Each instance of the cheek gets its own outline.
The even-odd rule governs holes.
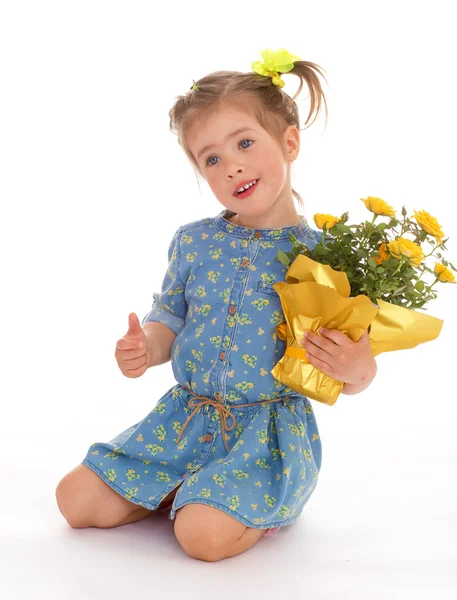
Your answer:
[[[206,175],[206,180],[208,184],[212,190],[216,190],[218,187],[218,183],[220,187],[220,177],[215,176],[215,172],[208,171]]]
[[[262,170],[264,174],[267,174],[270,180],[275,180],[282,181],[286,173],[281,156],[279,156],[274,152],[263,151],[258,154],[258,163]]]

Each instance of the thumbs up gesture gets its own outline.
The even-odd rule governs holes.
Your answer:
[[[121,371],[126,377],[135,378],[139,377],[144,374],[148,367],[149,353],[147,339],[136,314],[131,312],[129,315],[129,325],[127,333],[116,342],[115,358]]]

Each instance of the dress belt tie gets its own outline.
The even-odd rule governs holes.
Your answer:
[[[191,390],[185,386],[180,386],[194,397],[188,401],[188,406],[194,409],[183,426],[176,442],[178,444],[185,429],[192,418],[204,405],[212,405],[217,411],[218,409],[221,419],[223,440],[228,453],[230,450],[226,442],[224,431],[230,431],[234,429],[236,422],[233,414],[226,405],[222,404],[220,395],[215,393],[216,401],[206,396],[198,396]],[[263,404],[276,402],[289,399],[289,397],[269,399],[246,404],[235,404],[233,408],[250,407],[257,404]],[[227,426],[227,417],[231,417],[232,421],[231,426]],[[201,402],[196,401],[201,400]]]

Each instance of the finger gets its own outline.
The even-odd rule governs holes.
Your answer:
[[[129,375],[141,374],[140,371],[142,371],[145,365],[146,366],[147,365],[147,361],[145,360],[138,365],[137,365],[133,368],[126,369]]]
[[[320,328],[319,332],[321,336],[339,346],[348,344],[348,342],[352,342],[346,334],[337,329]]]
[[[365,330],[361,337],[360,337],[358,341],[369,341],[369,335],[367,330]]]
[[[119,350],[125,350],[137,348],[143,348],[145,347],[144,340],[135,339],[123,337],[117,341],[116,346]]]
[[[326,362],[318,358],[314,355],[307,352],[307,358],[310,363],[316,368],[323,373],[330,377],[334,377],[332,373],[333,373],[333,368]]]
[[[333,351],[336,349],[336,345],[331,341],[323,337],[316,334],[312,331],[308,330],[310,331],[305,332],[304,338],[302,340],[302,346],[316,354],[320,355],[317,351],[322,350],[321,354],[324,353],[327,355],[331,356]]]
[[[139,349],[136,349],[132,350],[124,350],[120,351],[121,354],[119,358],[124,361],[128,361],[127,362],[139,359],[142,357],[146,357],[147,355],[145,350]]]
[[[126,336],[131,337],[143,337],[144,333],[136,313],[130,313],[128,319],[129,327]]]
[[[330,366],[333,366],[335,359],[331,354],[311,343],[307,343],[305,347],[307,353],[317,360],[324,362]]]

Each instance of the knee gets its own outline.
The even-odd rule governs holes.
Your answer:
[[[195,509],[195,505],[188,505],[178,510],[176,515],[174,529],[175,535],[179,543],[189,557],[208,562],[216,562],[222,560],[226,555],[226,549],[227,543],[210,523],[203,523],[198,519],[192,518],[189,511],[184,510],[192,508]]]
[[[83,499],[76,488],[73,479],[72,474],[68,472],[59,483],[55,491],[55,494],[58,507],[61,513],[72,528],[81,528],[88,527],[87,520],[84,516],[84,503]]]

